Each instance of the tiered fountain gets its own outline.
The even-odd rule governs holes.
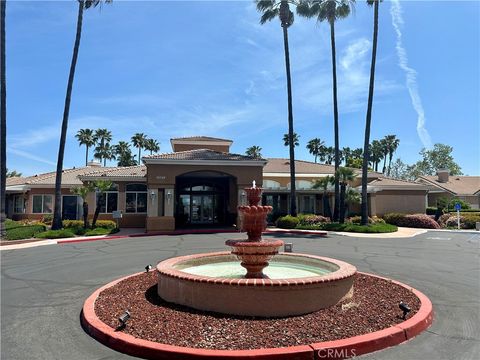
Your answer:
[[[268,261],[274,256],[278,254],[278,249],[283,245],[283,241],[279,240],[262,240],[261,236],[267,225],[266,217],[272,210],[272,206],[264,206],[258,205],[261,199],[261,195],[262,189],[255,186],[255,180],[252,187],[245,189],[247,196],[248,206],[239,206],[241,230],[247,232],[248,240],[230,240],[226,241],[226,245],[233,247],[232,254],[236,255],[241,262],[241,266],[248,270],[244,278],[266,278],[267,276],[263,273],[263,269],[269,265]]]
[[[331,306],[352,295],[354,276],[357,268],[347,263],[333,259],[304,254],[278,254],[278,249],[283,245],[283,241],[262,239],[261,236],[266,227],[266,217],[273,207],[259,205],[262,189],[254,185],[245,189],[249,205],[239,207],[242,230],[247,232],[247,240],[229,240],[225,243],[234,249],[230,252],[221,252],[183,256],[164,260],[157,265],[158,277],[158,294],[166,301],[202,310],[238,315],[278,317],[304,314]]]

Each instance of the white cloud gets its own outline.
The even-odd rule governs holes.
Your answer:
[[[406,79],[406,83],[413,106],[417,114],[417,132],[419,137],[422,142],[424,147],[431,148],[432,144],[431,138],[425,126],[426,121],[425,118],[425,114],[418,89],[417,78],[417,72],[412,68],[408,66],[408,58],[406,50],[403,45],[402,40],[402,33],[400,28],[404,24],[402,16],[402,9],[399,0],[392,0],[390,12],[392,19],[392,24],[396,33],[397,38],[396,47],[400,68],[405,71]]]
[[[46,164],[55,166],[57,162],[54,162],[45,158],[32,154],[32,153],[17,149],[10,147],[8,147],[8,152],[16,155],[22,157],[32,160],[38,161]]]

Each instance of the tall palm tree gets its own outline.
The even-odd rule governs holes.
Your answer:
[[[150,151],[150,155],[151,155],[155,152],[156,154],[160,149],[160,145],[158,141],[154,139],[146,139],[144,146],[145,150]]]
[[[345,166],[348,166],[348,163],[350,159],[352,156],[352,151],[350,147],[343,147],[342,150],[342,152],[344,159]]]
[[[353,181],[355,179],[356,175],[352,169],[343,167],[341,167],[336,171],[335,176],[340,185],[340,205],[339,222],[344,224],[345,216],[345,204],[346,188],[349,182]]]
[[[114,160],[116,157],[116,151],[115,147],[110,145],[110,143],[106,143],[102,145],[101,143],[95,147],[94,157],[99,159],[101,162],[103,159],[103,166],[106,166],[106,161],[109,160]]]
[[[330,204],[327,192],[328,186],[333,183],[334,183],[334,177],[330,176],[326,176],[326,177],[319,179],[315,181],[312,187],[314,189],[322,189],[323,193],[322,192],[323,210],[323,216],[331,218],[332,216],[330,206]]]
[[[297,10],[298,14],[305,17],[310,18],[316,17],[319,22],[327,21],[330,26],[330,36],[331,44],[332,66],[333,90],[334,135],[335,141],[335,170],[338,170],[340,163],[339,128],[338,112],[337,91],[336,56],[335,31],[335,24],[336,20],[346,18],[350,13],[355,0],[300,0]],[[339,186],[338,179],[336,179],[335,186],[334,222],[338,219],[339,205]]]
[[[287,85],[288,119],[289,152],[290,164],[290,181],[291,185],[290,192],[290,215],[295,216],[297,215],[295,179],[295,165],[294,142],[293,106],[292,95],[291,75],[290,70],[290,61],[288,39],[288,28],[293,24],[294,18],[293,12],[290,10],[288,0],[256,0],[257,8],[262,14],[260,21],[261,25],[273,19],[278,16],[280,21],[283,32],[283,37]]]
[[[262,158],[262,153],[261,155],[262,148],[259,146],[254,145],[252,146],[247,148],[245,153],[246,155],[254,158],[258,158],[258,159]]]
[[[368,225],[368,196],[367,192],[369,155],[374,153],[369,147],[370,145],[370,140],[371,120],[373,103],[374,85],[376,58],[378,35],[378,9],[380,0],[367,0],[368,5],[374,5],[373,37],[372,54],[370,74],[369,93],[368,98],[365,129],[364,142],[364,153],[362,167],[362,181],[361,185],[362,191],[361,214],[361,225]]]
[[[95,130],[94,139],[94,140],[97,145],[96,149],[95,150],[97,155],[95,157],[99,158],[100,164],[104,158],[100,156],[104,151],[106,144],[110,142],[112,139],[112,132],[107,129],[103,128]]]
[[[307,145],[306,147],[309,151],[310,154],[314,155],[315,159],[314,161],[315,163],[317,162],[317,158],[320,154],[324,145],[325,145],[323,141],[318,138],[313,138],[315,139],[310,140]]]
[[[87,167],[88,161],[88,155],[89,149],[90,147],[95,145],[94,131],[91,129],[80,129],[75,136],[76,137],[78,141],[80,146],[83,145],[87,146],[86,147],[86,153],[85,164]]]
[[[325,148],[325,160],[326,164],[331,165],[335,158],[335,150],[334,148],[330,146]]]
[[[121,141],[116,145],[114,147],[118,162],[117,165],[120,166],[133,166],[137,165],[137,163],[134,158],[136,156],[132,154],[129,143],[124,141]]]
[[[389,145],[387,140],[386,137],[382,139],[381,138],[380,142],[382,150],[382,157],[384,161],[382,171],[385,175],[386,169],[386,163],[389,150]]]
[[[102,1],[100,0],[78,0],[78,9],[76,35],[75,40],[67,85],[61,131],[57,163],[55,185],[55,194],[54,215],[52,223],[52,229],[54,230],[62,228],[61,199],[61,188],[64,153],[65,148],[67,131],[69,115],[71,99],[73,84],[80,43],[84,9],[95,7]],[[108,3],[112,0],[103,0]]]
[[[144,148],[145,148],[145,143],[147,139],[147,137],[145,134],[141,133],[137,133],[133,136],[132,136],[131,140],[134,147],[138,148],[138,163],[140,166],[141,162],[141,149]]]
[[[7,175],[6,162],[6,67],[5,63],[6,59],[6,47],[5,42],[6,38],[5,33],[6,7],[6,0],[0,0],[0,94],[1,92],[0,101],[1,105],[0,116],[0,181],[0,236],[3,240],[5,233],[5,228],[4,224],[6,217],[6,179]]]
[[[293,133],[293,143],[294,147],[300,146],[299,145],[299,136],[297,133]],[[290,142],[290,138],[289,134],[284,134],[283,138],[284,144],[284,146],[289,146]]]

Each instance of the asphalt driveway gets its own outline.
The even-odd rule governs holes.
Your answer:
[[[146,264],[154,264],[169,257],[201,252],[225,250],[224,241],[229,238],[241,238],[236,234],[213,234],[132,238],[45,246],[16,250],[1,251],[1,359],[134,359],[103,346],[85,333],[80,326],[79,315],[84,301],[95,289],[116,278],[143,270]],[[302,252],[341,259],[356,265],[359,270],[387,276],[409,284],[425,293],[434,303],[435,319],[431,328],[411,341],[395,347],[361,357],[367,359],[477,359],[480,355],[480,234],[463,234],[443,232],[429,232],[412,238],[391,238],[379,239],[332,236],[325,238],[310,236],[294,236],[277,234],[275,238],[281,238],[293,243],[295,252]]]

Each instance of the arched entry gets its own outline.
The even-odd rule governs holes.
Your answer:
[[[235,214],[231,214],[231,208],[236,209],[236,204],[231,204],[232,198],[232,189],[236,189],[236,178],[230,175],[223,173],[206,171],[188,173],[176,177],[176,195],[175,218],[177,227],[197,227],[220,226],[231,225],[234,221]]]

